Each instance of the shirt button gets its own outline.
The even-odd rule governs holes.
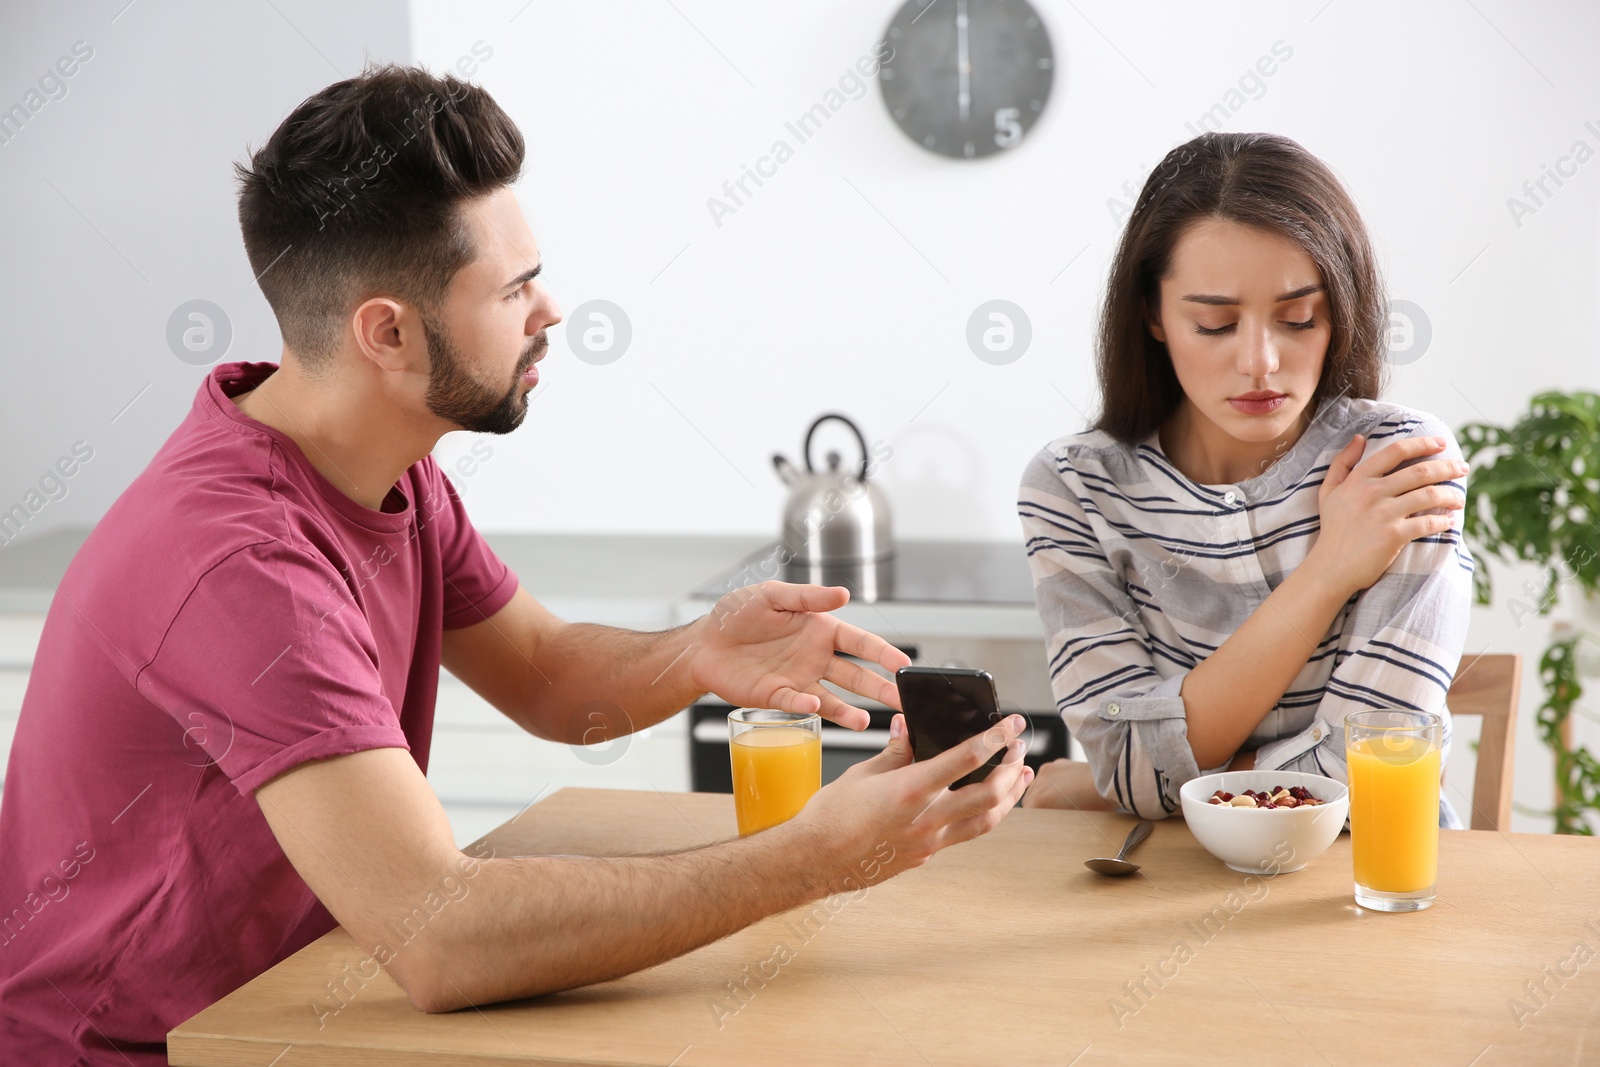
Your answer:
[[[1311,732],[1312,739],[1319,742],[1322,738],[1322,732],[1320,727],[1315,727]]]
[[[1236,493],[1232,491],[1225,492],[1223,499],[1228,506],[1234,506],[1237,502],[1237,497]]]
[[[1114,702],[1110,702],[1106,707],[1107,714],[1114,717],[1120,715],[1120,707],[1118,703]]]

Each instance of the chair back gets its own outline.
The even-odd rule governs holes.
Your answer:
[[[1514,654],[1463,655],[1446,698],[1452,716],[1475,715],[1482,718],[1472,802],[1471,829],[1510,830],[1511,816],[1516,712],[1520,694],[1521,656]]]

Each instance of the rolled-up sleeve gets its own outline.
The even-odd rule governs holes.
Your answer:
[[[1047,448],[1030,463],[1023,476],[1018,505],[1038,607],[1047,637],[1048,664],[1053,695],[1069,730],[1084,748],[1100,795],[1143,818],[1160,819],[1179,811],[1178,787],[1200,773],[1188,741],[1185,709],[1180,692],[1187,670],[1164,675],[1156,669],[1149,640],[1124,582],[1108,559],[1080,499],[1061,478],[1055,453]]]

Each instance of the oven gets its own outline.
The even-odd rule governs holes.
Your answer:
[[[915,665],[980,668],[993,674],[1002,712],[1021,712],[1028,721],[1026,763],[1035,768],[1074,750],[1064,722],[1056,711],[1048,680],[1044,633],[1035,608],[1030,577],[1022,546],[980,542],[901,542],[890,570],[859,584],[849,575],[829,575],[823,580],[852,588],[853,600],[835,615],[882,637],[903,651]],[[696,791],[731,792],[727,716],[733,707],[709,696],[689,708],[691,788]],[[879,752],[887,744],[891,710],[878,703],[841,692],[846,700],[869,711],[870,727],[858,732],[824,722],[822,729],[823,783],[833,781],[848,767]],[[682,606],[683,621],[703,613],[722,593],[769,578],[804,579],[774,566],[775,545],[755,553],[694,591],[692,602]]]

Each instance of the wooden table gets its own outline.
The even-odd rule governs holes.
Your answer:
[[[1161,823],[1136,855],[1144,871],[1116,881],[1087,872],[1080,860],[1114,851],[1133,820],[1121,816],[1018,810],[986,838],[944,851],[922,868],[850,896],[770,918],[716,944],[625,979],[549,997],[433,1016],[418,1013],[381,973],[319,1029],[316,1002],[364,956],[341,929],[333,932],[172,1031],[169,1056],[174,1065],[651,1064],[777,1067],[786,1064],[1005,1065],[1169,1064],[1286,1065],[1443,1064],[1465,1066],[1600,1063],[1600,842],[1579,838],[1467,831],[1441,833],[1440,900],[1427,912],[1387,916],[1353,906],[1348,835],[1302,872],[1261,880],[1234,873],[1203,851],[1179,819]],[[498,854],[611,854],[695,845],[734,833],[732,802],[726,795],[563,789],[487,837]]]

